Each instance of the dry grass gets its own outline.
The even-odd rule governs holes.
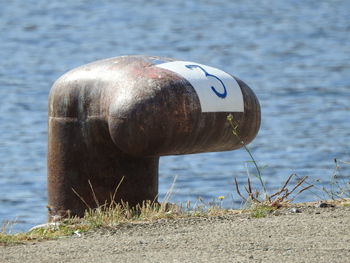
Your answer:
[[[114,197],[119,187],[123,180],[119,183],[114,193],[111,197],[109,204],[99,205],[93,188],[90,182],[89,183],[97,208],[90,208],[82,197],[73,189],[72,189],[87,207],[84,216],[81,218],[68,216],[68,217],[56,222],[44,225],[41,227],[33,229],[27,233],[9,234],[10,224],[5,224],[0,232],[0,245],[16,244],[31,241],[36,241],[59,238],[64,236],[79,235],[83,232],[98,228],[108,228],[115,227],[123,223],[130,223],[152,221],[163,218],[172,218],[190,216],[190,214],[183,211],[181,206],[168,203],[167,201],[170,198],[176,179],[175,177],[173,184],[169,190],[165,197],[165,202],[161,203],[150,201],[146,201],[134,207],[130,207],[128,203],[124,202],[118,203],[114,202]]]
[[[335,166],[330,182],[327,186],[318,187],[307,181],[308,177],[306,176],[301,178],[294,174],[290,175],[279,190],[272,194],[268,194],[262,175],[261,170],[256,161],[252,153],[240,136],[238,130],[238,124],[235,123],[231,114],[226,117],[227,118],[227,119],[231,127],[233,136],[239,139],[244,149],[250,157],[251,161],[254,165],[256,172],[254,176],[260,183],[260,187],[263,191],[261,194],[259,190],[253,189],[249,172],[247,178],[247,183],[244,187],[245,191],[243,195],[240,189],[236,177],[234,181],[236,190],[239,197],[244,201],[245,205],[252,214],[253,217],[263,217],[270,213],[275,209],[285,206],[287,206],[294,201],[297,196],[307,190],[313,187],[324,192],[327,196],[327,200],[331,199],[332,201],[325,202],[331,204],[336,204],[339,206],[349,206],[350,198],[350,180],[349,176],[340,175],[340,163],[349,166],[350,162],[334,160]],[[292,179],[298,179],[291,186]]]
[[[298,195],[314,186],[315,185],[308,185],[304,187],[303,185],[308,177],[306,176],[298,180],[294,186],[293,185],[290,191],[288,188],[292,178],[297,176],[293,174],[288,177],[288,178],[282,187],[276,192],[272,194],[268,194],[265,192],[262,199],[259,190],[254,190],[251,184],[249,176],[247,180],[247,185],[244,186],[247,196],[242,196],[236,177],[235,180],[235,184],[237,193],[242,199],[245,203],[257,206],[259,205],[264,206],[269,206],[278,208],[286,205],[287,204],[292,202]],[[296,193],[293,195],[291,194]]]
[[[338,161],[335,157],[334,159],[334,165],[335,165],[333,173],[329,184],[328,187],[323,186],[322,189],[327,195],[329,199],[335,200],[340,199],[340,200],[344,199],[345,200],[350,198],[350,179],[349,174],[347,177],[342,175],[341,172],[341,164],[349,165],[350,163],[350,162],[340,161]],[[344,179],[348,177],[348,181]]]
[[[58,238],[68,236],[79,235],[84,232],[100,228],[114,228],[121,224],[127,223],[150,222],[160,219],[173,219],[186,217],[211,216],[217,215],[226,211],[218,207],[211,207],[206,210],[199,206],[191,210],[189,201],[184,208],[182,205],[170,204],[168,201],[173,191],[176,179],[175,177],[172,185],[165,197],[163,203],[159,203],[154,201],[146,201],[134,207],[129,206],[126,202],[117,203],[113,201],[99,206],[92,185],[90,184],[92,194],[98,207],[93,209],[87,206],[84,216],[82,218],[74,217],[65,218],[53,223],[46,224],[40,227],[33,229],[26,233],[20,233],[12,235],[8,233],[10,228],[10,224],[5,224],[0,233],[0,245],[10,245],[33,241],[38,241]],[[77,192],[73,190],[81,199],[83,203],[87,204]],[[114,199],[114,195],[110,198]],[[121,185],[119,184],[117,188]]]
[[[221,207],[212,207],[206,210],[200,207],[193,210],[189,210],[179,205],[164,203],[160,204],[156,202],[146,201],[135,207],[131,207],[126,203],[118,204],[114,203],[107,206],[103,206],[93,209],[87,209],[83,218],[72,217],[63,219],[57,222],[45,225],[41,227],[33,229],[27,233],[20,233],[12,235],[7,233],[8,226],[4,226],[0,234],[0,245],[13,245],[28,242],[35,242],[75,235],[79,236],[83,233],[91,230],[95,230],[99,228],[114,228],[121,224],[128,223],[150,222],[162,219],[175,219],[189,217],[206,217],[222,215],[230,213],[230,210],[219,208]]]
[[[144,202],[143,204],[133,208],[129,207],[126,203],[122,204],[114,204],[107,207],[101,206],[95,209],[87,209],[83,218],[71,217],[51,224],[47,224],[42,227],[36,228],[26,233],[19,233],[12,235],[8,233],[9,225],[5,224],[0,233],[0,245],[5,245],[16,244],[31,241],[38,241],[52,239],[67,236],[78,235],[83,232],[98,228],[111,228],[123,223],[127,223],[143,221],[149,221],[156,220],[160,218],[173,218],[177,216],[182,216],[177,206],[173,205],[161,204],[148,202]]]

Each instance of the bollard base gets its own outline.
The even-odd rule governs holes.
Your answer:
[[[127,202],[132,207],[146,200],[156,201],[158,192],[158,169],[159,157],[145,158],[138,158],[124,155],[115,147],[108,133],[108,128],[103,120],[81,120],[74,118],[49,117],[49,121],[48,192],[49,221],[56,217],[75,216],[83,216],[86,209],[93,208],[113,202]]]

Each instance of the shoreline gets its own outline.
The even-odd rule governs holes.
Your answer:
[[[0,262],[93,262],[231,262],[235,261],[244,262],[305,262],[346,262],[350,256],[350,207],[348,203],[342,204],[338,202],[318,202],[298,204],[292,204],[288,207],[277,209],[260,218],[253,217],[251,213],[243,210],[237,210],[212,216],[190,217],[171,219],[160,219],[150,222],[123,223],[115,227],[97,229],[83,233],[77,233],[72,236],[59,238],[55,240],[28,242],[24,244],[9,246],[0,246]]]

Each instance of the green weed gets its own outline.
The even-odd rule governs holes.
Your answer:
[[[234,122],[232,114],[227,115],[227,119],[231,127],[233,136],[239,139],[241,144],[244,149],[249,155],[257,173],[254,175],[260,183],[263,193],[261,194],[259,190],[253,189],[252,184],[250,178],[250,174],[248,174],[247,183],[244,187],[246,191],[247,195],[245,197],[240,191],[238,183],[236,177],[234,180],[235,185],[237,194],[239,195],[248,207],[257,207],[259,206],[264,207],[269,206],[276,207],[280,207],[294,200],[296,196],[297,196],[306,190],[311,188],[314,185],[303,186],[307,178],[306,176],[298,180],[290,191],[287,187],[291,181],[292,178],[297,176],[294,174],[290,175],[287,179],[283,186],[276,192],[272,194],[268,194],[265,184],[263,180],[261,170],[251,151],[244,141],[241,138],[238,131],[238,125]],[[294,196],[291,195],[295,192]]]
[[[250,213],[253,218],[263,218],[267,216],[267,215],[272,213],[276,208],[273,207],[268,205],[257,205],[259,206],[255,206],[250,209]]]

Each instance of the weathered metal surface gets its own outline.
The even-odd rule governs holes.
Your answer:
[[[85,202],[91,208],[111,201],[113,195],[116,202],[124,201],[133,206],[145,200],[156,200],[158,191],[158,162],[160,156],[231,150],[242,147],[239,139],[233,136],[227,118],[228,112],[203,112],[196,92],[187,80],[172,72],[155,66],[155,63],[173,61],[167,58],[140,56],[126,56],[99,61],[79,67],[67,73],[55,82],[51,90],[49,101],[48,177],[48,192],[50,215],[65,215],[69,209],[71,214],[81,216],[86,208]],[[232,112],[240,137],[247,143],[254,139],[260,127],[260,107],[257,98],[248,86],[240,80],[236,78],[242,92],[244,101],[244,112]],[[122,178],[124,178],[115,196],[115,190]],[[94,194],[98,202],[94,198]]]

